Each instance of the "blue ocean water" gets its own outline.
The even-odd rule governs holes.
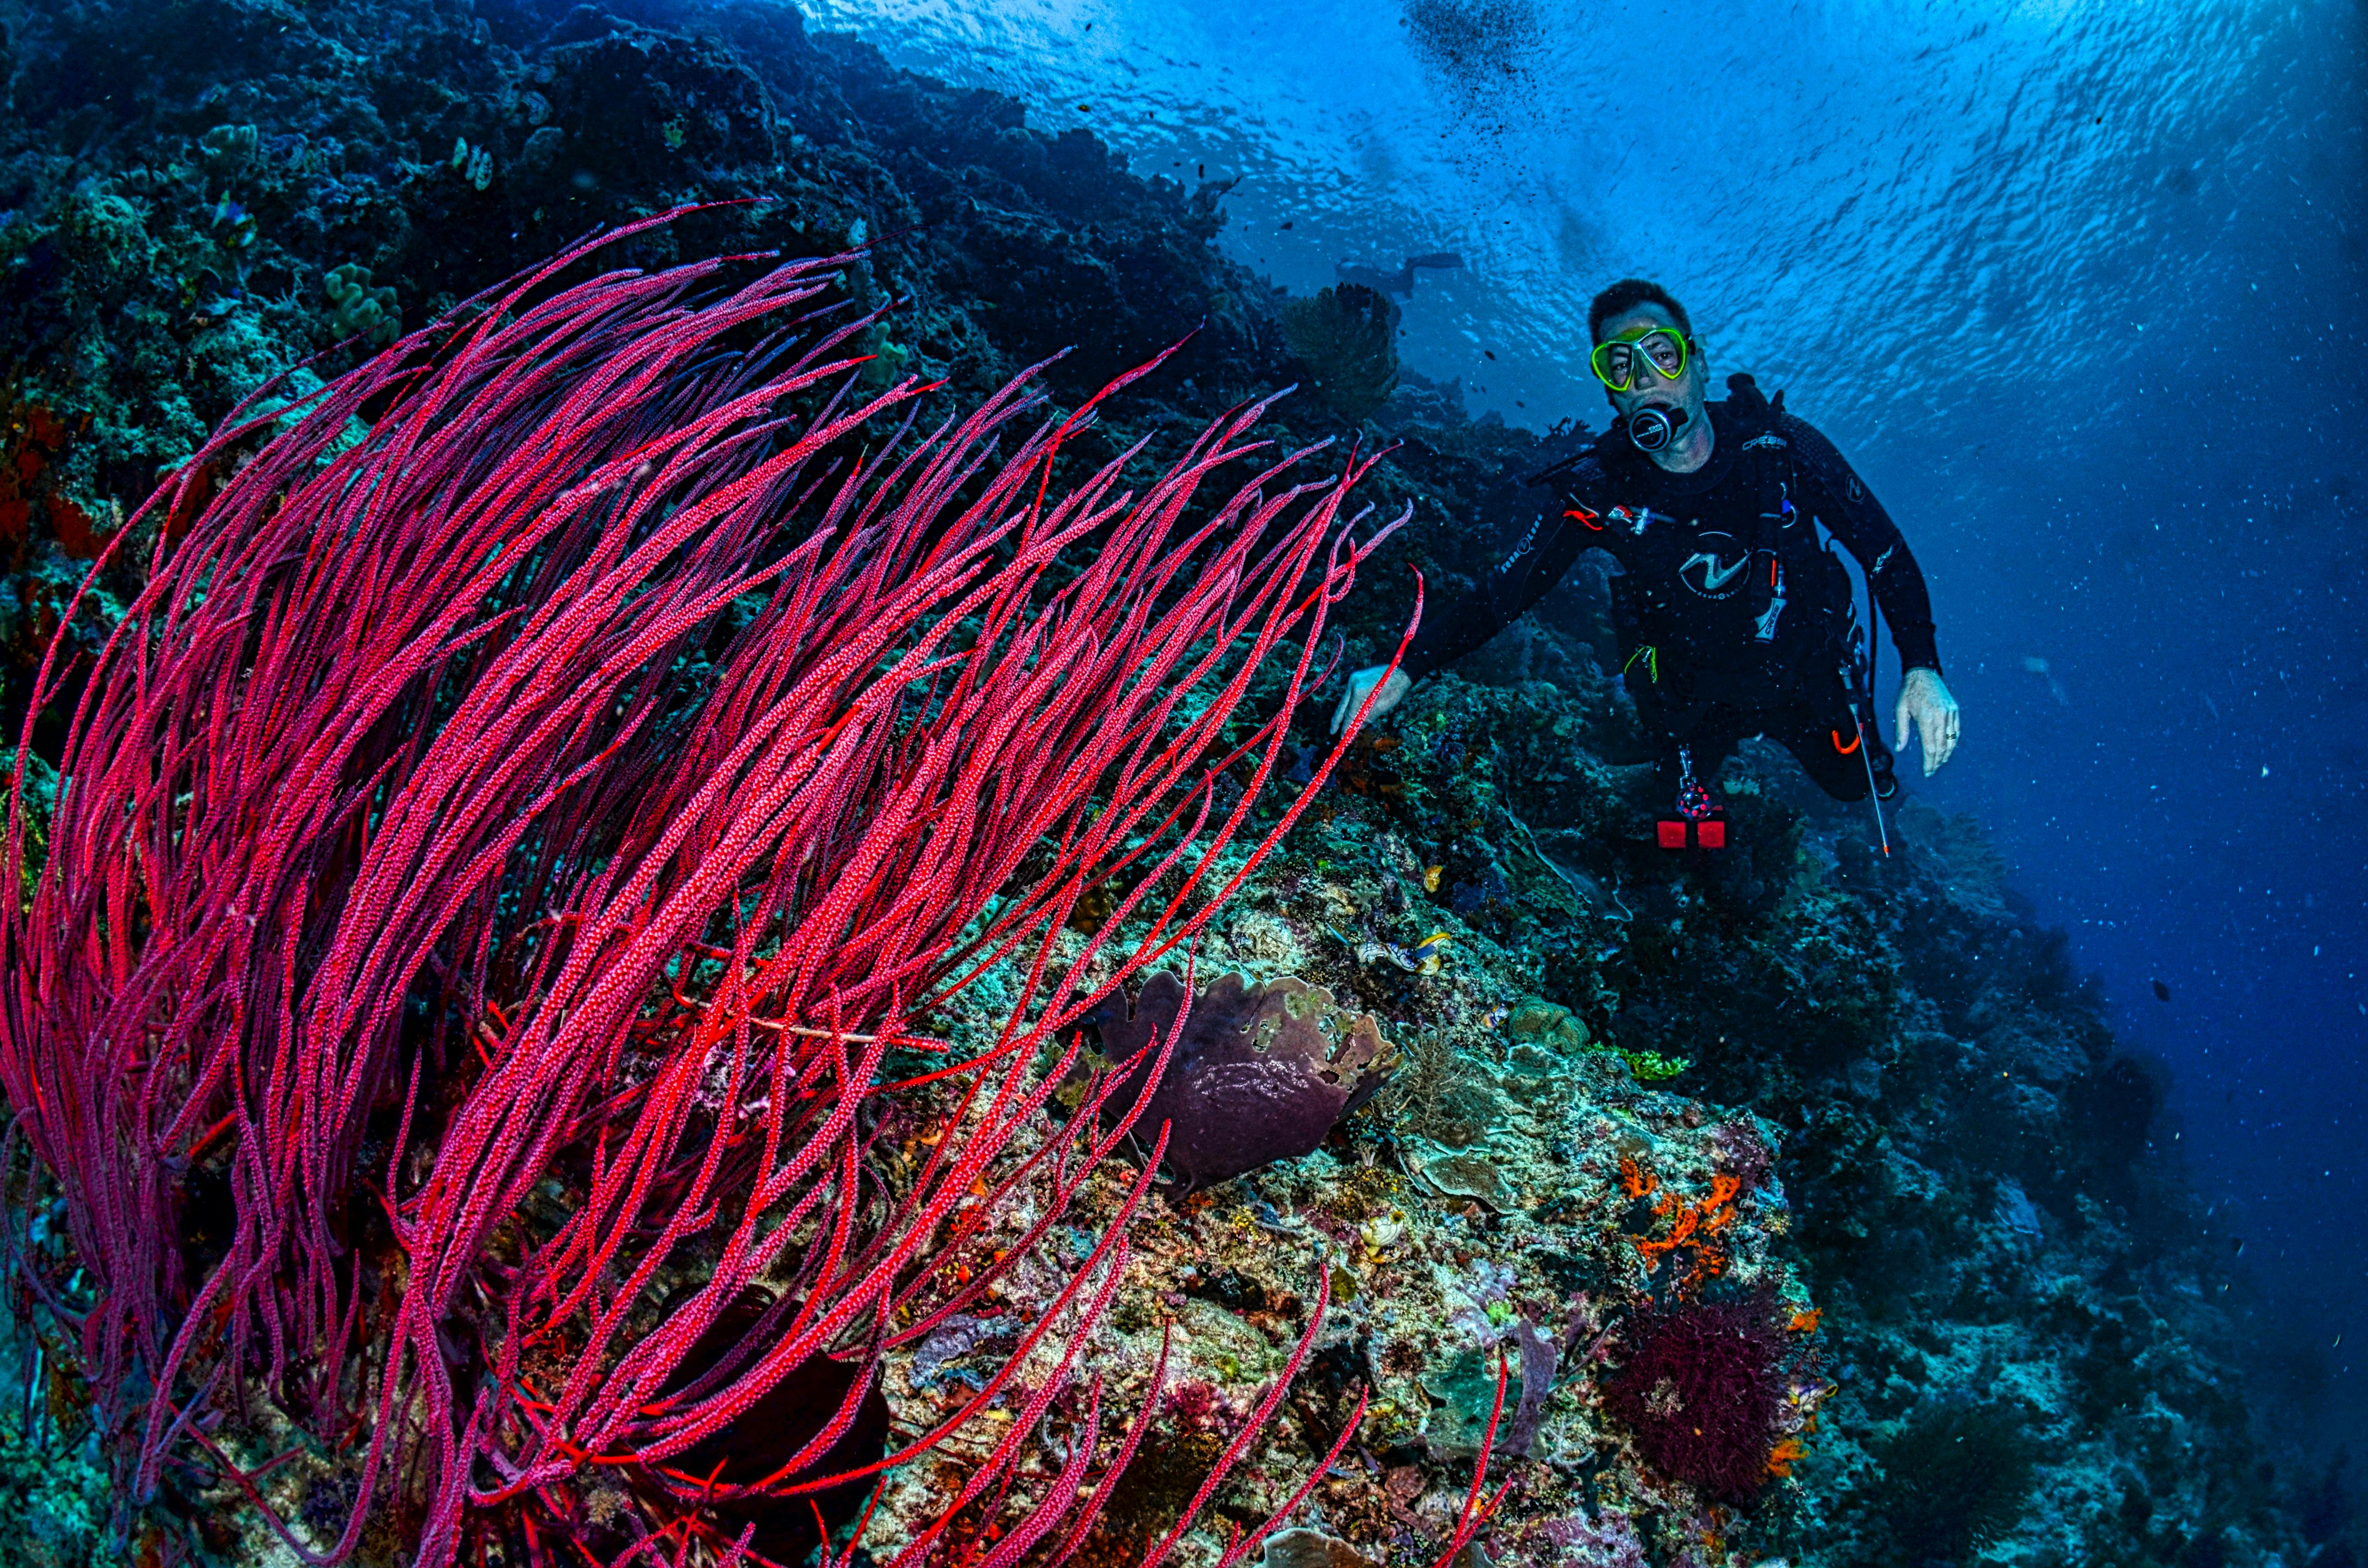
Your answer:
[[[2120,1034],[2169,1074],[2173,1138],[2258,1293],[2236,1307],[2255,1351],[2327,1438],[2368,1443],[2368,1246],[2361,1148],[2368,1114],[2368,429],[2363,8],[2355,3],[1814,0],[1577,8],[1520,0],[1249,6],[1232,0],[1020,0],[952,9],[923,0],[831,0],[807,7],[814,27],[857,30],[903,65],[1022,97],[1041,128],[1091,128],[1147,175],[1232,179],[1224,247],[1297,292],[1329,283],[1339,262],[1394,267],[1409,254],[1456,252],[1463,268],[1422,271],[1406,309],[1405,361],[1515,425],[1603,415],[1579,351],[1588,296],[1618,276],[1656,277],[1690,306],[1718,371],[1749,368],[1839,442],[1901,522],[1932,584],[1949,680],[1967,711],[1960,758],[1918,792],[1987,824],[2044,919],[2069,929],[2075,963],[2100,977]]]

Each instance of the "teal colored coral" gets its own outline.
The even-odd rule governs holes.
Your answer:
[[[370,287],[371,270],[357,263],[348,263],[331,269],[324,278],[324,290],[333,306],[336,325],[341,336],[365,336],[373,347],[390,346],[400,333],[396,291],[390,286]]]
[[[0,1402],[0,1560],[25,1568],[75,1568],[121,1558],[105,1550],[114,1508],[110,1481],[94,1433],[76,1439],[62,1438],[51,1416],[47,1400],[20,1397],[28,1383],[47,1384],[46,1366],[28,1344],[25,1329],[0,1312],[0,1368],[5,1368],[12,1389]]]

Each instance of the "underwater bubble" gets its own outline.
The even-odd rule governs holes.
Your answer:
[[[1477,92],[1521,74],[1524,56],[1539,42],[1540,15],[1530,0],[1410,0],[1404,16],[1411,48],[1422,63],[1466,92]]]

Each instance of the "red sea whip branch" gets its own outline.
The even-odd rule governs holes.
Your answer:
[[[1294,700],[1326,611],[1365,555],[1337,525],[1362,461],[1331,480],[1272,490],[1297,453],[1207,511],[1201,483],[1247,455],[1256,406],[1222,419],[1141,496],[1117,489],[1127,456],[1054,492],[1056,459],[1078,418],[995,445],[1029,405],[1018,381],[965,418],[848,457],[849,436],[924,388],[796,417],[783,404],[848,368],[817,301],[827,262],[732,284],[723,264],[517,287],[448,342],[408,341],[329,389],[202,507],[173,489],[150,503],[196,514],[92,670],[74,716],[49,859],[29,911],[1,911],[0,1080],[66,1191],[75,1249],[97,1288],[81,1326],[85,1361],[112,1415],[135,1364],[154,1384],[139,1480],[150,1486],[177,1428],[260,1390],[327,1443],[368,1431],[363,1497],[332,1557],[349,1551],[390,1459],[425,1478],[423,1562],[451,1562],[472,1517],[537,1501],[590,1463],[631,1462],[654,1474],[809,1357],[869,1342],[941,1224],[1043,1099],[1037,1048],[1092,1004],[1050,976],[1053,938],[1085,887],[1198,795],[1195,828],[1162,846],[1175,891],[1156,917],[1162,952],[1211,917],[1202,872],[1246,821],[1255,790],[1211,831],[1204,770],[1259,658],[1292,637]],[[950,958],[953,939],[1046,844],[1037,891],[988,920],[989,950],[1024,977],[1001,1040],[969,1063],[957,1128],[900,1204],[866,1211],[861,1124],[889,1045],[981,971]],[[787,1273],[797,1301],[737,1375],[690,1398],[656,1392],[742,1286]],[[194,1271],[171,1238],[184,1175],[199,1159],[226,1173],[235,1216],[226,1256]],[[371,1119],[379,1117],[403,1287],[351,1248]],[[630,1323],[658,1274],[698,1252],[714,1271],[646,1331]],[[578,1201],[553,1234],[524,1237],[520,1205],[564,1161]],[[264,433],[260,419],[223,432],[188,472],[220,472]],[[519,1357],[531,1345],[553,1387],[521,1403]],[[1046,573],[1087,543],[1093,561],[1055,587]],[[1259,733],[1261,786],[1284,739],[1272,722]]]

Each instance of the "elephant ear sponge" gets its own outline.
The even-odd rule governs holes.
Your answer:
[[[1632,1435],[1638,1453],[1658,1471],[1693,1485],[1705,1495],[1731,1502],[1746,1501],[1759,1491],[1770,1474],[1770,1457],[1777,1439],[1790,1351],[1771,1298],[1759,1295],[1722,1302],[1683,1302],[1638,1313],[1627,1325],[1627,1359],[1607,1386],[1606,1406]]]
[[[1110,1062],[1133,1062],[1182,1026],[1167,1072],[1148,1097],[1135,1131],[1147,1144],[1164,1123],[1171,1128],[1165,1162],[1185,1189],[1196,1189],[1317,1148],[1338,1120],[1359,1108],[1383,1085],[1396,1058],[1371,1016],[1337,1007],[1330,992],[1288,976],[1253,985],[1238,975],[1224,975],[1198,989],[1187,1012],[1183,981],[1165,970],[1150,975],[1131,1010],[1122,993],[1115,993],[1091,1016]],[[1103,1108],[1106,1124],[1114,1128],[1142,1097],[1142,1071],[1119,1085]]]

